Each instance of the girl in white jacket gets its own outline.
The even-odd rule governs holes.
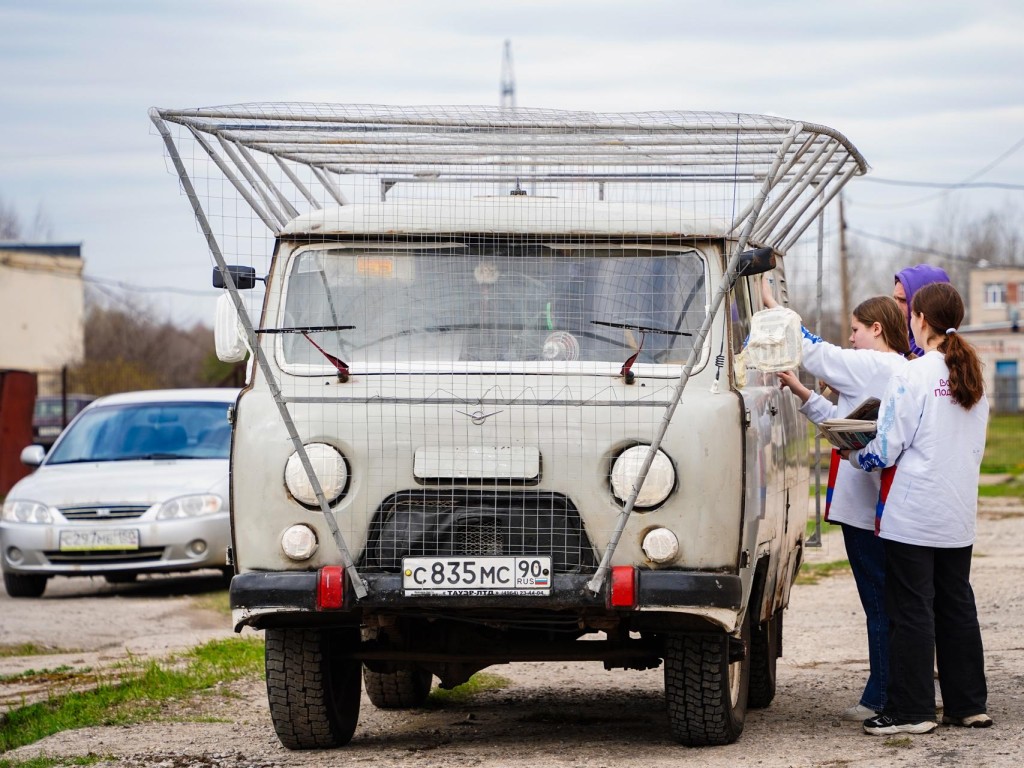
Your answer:
[[[910,353],[905,315],[892,297],[880,296],[864,301],[854,309],[851,321],[850,349],[840,348],[803,329],[803,368],[839,392],[837,405],[803,386],[794,372],[779,373],[780,381],[803,401],[800,411],[814,423],[839,416],[845,416],[868,397],[881,397],[891,376],[906,364],[905,356]],[[845,546],[865,614],[869,647],[869,675],[858,704],[846,709],[841,718],[860,722],[884,709],[888,680],[888,618],[885,607],[885,560],[883,543],[875,536],[875,518],[880,486],[879,476],[858,471],[840,460],[838,452],[832,451],[824,519],[841,526]],[[775,302],[766,295],[764,303]]]
[[[973,593],[969,580],[976,521],[979,471],[985,445],[989,407],[984,392],[980,360],[972,347],[956,332],[964,316],[962,299],[950,284],[937,283],[920,288],[912,299],[911,328],[925,355],[906,364],[890,381],[881,400],[876,438],[861,450],[847,453],[854,468],[868,471],[896,467],[884,483],[879,529],[886,556],[886,602],[890,623],[890,675],[887,700],[883,713],[864,722],[864,730],[871,734],[926,733],[936,728],[932,661],[936,660],[944,705],[943,723],[972,727],[989,727],[982,641]]]

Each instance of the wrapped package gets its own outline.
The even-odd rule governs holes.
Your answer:
[[[747,364],[762,372],[777,372],[795,369],[800,364],[802,355],[802,321],[797,313],[785,307],[776,307],[757,312],[753,315],[748,343],[745,351]]]

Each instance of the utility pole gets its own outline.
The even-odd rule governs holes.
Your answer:
[[[851,311],[848,270],[848,259],[846,239],[846,222],[844,212],[844,196],[840,192],[838,205],[839,219],[839,263],[841,302],[840,334],[842,338],[850,322],[850,315]]]
[[[505,40],[504,45],[501,74],[500,93],[500,107],[504,110],[515,110],[516,106],[515,83],[510,40]]]

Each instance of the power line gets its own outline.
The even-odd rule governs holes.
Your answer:
[[[1024,189],[1022,185],[1004,185],[996,183],[984,183],[976,185],[972,183],[977,179],[996,167],[1024,146],[1024,138],[1021,138],[1010,147],[993,160],[961,181],[949,184],[921,182],[907,182],[899,180],[872,179],[866,176],[864,180],[879,183],[906,186],[937,187],[943,190],[935,194],[900,203],[873,204],[860,202],[858,205],[870,208],[900,208],[909,207],[931,201],[941,197],[951,190],[960,189],[983,188],[987,187],[1005,189]]]
[[[217,296],[222,292],[218,289],[190,289],[162,286],[144,286],[113,280],[93,277],[82,275],[82,281],[89,283],[112,286],[127,291],[142,293],[171,293],[181,295],[205,297],[212,297]]]
[[[111,286],[127,291],[141,293],[169,293],[189,296],[208,297],[216,297],[222,292],[218,289],[188,289],[165,286],[146,286],[108,279],[89,276],[81,273],[62,271],[52,268],[48,265],[22,265],[0,262],[0,265],[7,269],[46,275],[52,277],[80,280],[84,283]]]
[[[936,256],[949,260],[975,264],[976,260],[964,255],[955,254],[917,245],[910,244],[880,235],[871,233],[852,227],[847,227],[847,231],[865,239],[872,240],[899,247],[918,253]],[[989,262],[989,266],[1015,266],[1009,264],[1003,265]]]
[[[998,182],[955,182],[951,183],[935,182],[927,182],[878,178],[864,177],[863,181],[874,183],[897,186],[949,189],[975,189],[986,188],[1012,190],[1024,190],[1024,185]]]

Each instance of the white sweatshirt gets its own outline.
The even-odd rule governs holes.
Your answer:
[[[881,398],[891,377],[908,363],[899,353],[870,350],[845,349],[824,341],[804,328],[802,366],[815,377],[823,380],[840,393],[836,407],[820,395],[814,394],[800,409],[812,422],[817,423],[829,418],[846,415],[867,398],[874,397]],[[866,530],[874,530],[876,510],[881,479],[877,473],[860,472],[846,462],[840,462],[828,514],[829,522],[842,523]]]
[[[949,373],[943,353],[932,351],[908,364],[893,378],[882,397],[877,437],[863,450],[849,454],[852,465],[868,470],[897,465],[880,520],[879,535],[884,538],[913,545],[941,548],[957,548],[972,545],[975,539],[979,472],[985,445],[989,406],[985,396],[968,411],[952,401],[948,385]]]

